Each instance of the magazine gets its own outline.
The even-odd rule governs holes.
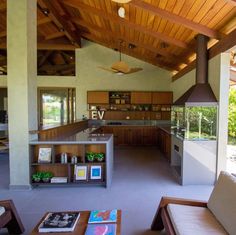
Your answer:
[[[76,212],[55,212],[53,213],[48,213],[48,214],[41,224],[39,226],[39,232],[45,233],[50,232],[70,232],[74,230],[80,215],[80,213]]]
[[[91,211],[88,223],[101,223],[116,222],[117,220],[117,210],[115,209],[113,210],[95,210]]]
[[[51,155],[52,151],[51,153],[52,149],[50,148],[39,148],[38,162],[41,163],[50,163],[51,161]]]
[[[116,224],[89,224],[87,227],[85,235],[116,235]]]

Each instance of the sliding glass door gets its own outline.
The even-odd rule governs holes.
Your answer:
[[[61,124],[65,123],[72,122],[75,120],[75,89],[73,88],[39,88],[39,114],[40,126],[42,125]]]

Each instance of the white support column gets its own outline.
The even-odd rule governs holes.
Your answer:
[[[219,107],[218,112],[218,131],[217,136],[218,140],[217,153],[217,164],[216,168],[217,178],[221,170],[226,170],[227,152],[228,128],[228,109],[229,89],[230,67],[230,53],[221,53],[210,60],[209,67],[209,81],[214,92],[218,100]]]
[[[10,188],[19,189],[30,188],[29,146],[30,139],[29,130],[33,130],[37,129],[37,82],[36,78],[37,60],[37,42],[36,15],[37,5],[36,0],[7,0],[7,42],[8,64],[8,73],[7,77],[8,93],[9,128],[10,153]]]

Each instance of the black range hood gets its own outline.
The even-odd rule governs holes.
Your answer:
[[[198,34],[197,36],[197,40],[196,73],[196,84],[194,85],[187,91],[178,99],[174,102],[174,105],[209,105],[216,105],[217,101],[215,96],[208,82],[208,54],[207,47],[208,37],[204,35]]]

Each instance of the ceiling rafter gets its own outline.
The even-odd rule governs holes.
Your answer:
[[[63,32],[58,31],[58,32],[53,33],[46,36],[45,39],[45,40],[49,40],[64,36],[65,36],[65,33]]]
[[[81,45],[80,37],[76,32],[71,30],[69,25],[65,19],[60,15],[59,15],[57,11],[53,5],[51,1],[39,0],[37,0],[38,4],[41,8],[42,9],[47,9],[49,10],[48,17],[56,24],[59,29],[63,30],[65,34],[71,42],[74,45],[78,47],[82,46]]]
[[[48,58],[53,52],[53,50],[49,50],[45,52],[45,53],[39,61],[38,64],[38,68],[39,68],[46,62]]]
[[[69,51],[73,51],[78,47],[76,47],[72,45],[66,44],[53,43],[49,44],[51,43],[42,42],[38,42],[37,45],[37,49],[40,50],[62,50]],[[0,49],[6,49],[6,42],[2,43],[0,43]]]
[[[216,44],[209,49],[208,50],[209,59],[210,59],[219,54],[228,50],[236,45],[236,29],[234,30],[222,39]],[[196,67],[196,60],[194,60],[188,65],[173,76],[172,75],[172,80],[174,81],[178,79],[184,75],[189,72]]]
[[[37,20],[37,25],[42,25],[48,23],[52,22],[50,21],[52,20],[48,17],[45,17]]]
[[[101,10],[82,3],[77,1],[78,0],[63,0],[62,2],[66,5],[72,7],[81,11],[85,11],[91,14],[91,13],[95,14],[104,19],[112,21],[112,22],[123,26],[126,28],[133,29],[137,31],[153,37],[159,40],[172,44],[181,48],[192,50],[192,48],[188,46],[188,44],[184,42],[168,36],[162,33],[153,31],[143,26],[141,26],[119,17],[108,13],[104,14],[104,11]]]
[[[79,25],[99,32],[105,35],[109,35],[111,37],[118,39],[123,39],[121,40],[128,42],[126,43],[131,43],[135,45],[136,46],[143,48],[152,52],[152,53],[156,53],[168,58],[175,59],[177,60],[178,58],[176,55],[172,54],[161,48],[156,48],[150,45],[141,43],[141,42],[131,39],[127,36],[124,36],[115,32],[107,30],[107,29],[100,27],[96,26],[98,25],[91,24],[80,19],[76,17],[76,18],[71,19],[74,20],[72,21]],[[185,63],[187,63],[186,60]]]
[[[173,65],[172,64],[168,64],[163,62],[160,62],[156,60],[155,61],[140,54],[133,51],[126,51],[122,50],[122,54],[125,54],[129,56],[132,56],[140,60],[142,60],[151,64],[157,66],[164,68],[170,71],[174,70],[173,69]],[[93,41],[104,46],[112,49],[120,47],[119,46],[119,42],[117,42],[117,44],[111,42],[107,43],[106,43],[99,38],[87,33],[82,33],[82,37],[83,35],[85,38]]]
[[[225,35],[217,31],[200,24],[192,21],[180,16],[167,11],[152,5],[144,2],[140,0],[133,0],[130,4],[136,7],[138,7],[153,14],[166,19],[173,22],[183,26],[197,32],[205,35],[211,38],[220,39],[224,37]]]
[[[0,38],[5,37],[6,37],[7,33],[6,31],[1,31],[0,34]]]

